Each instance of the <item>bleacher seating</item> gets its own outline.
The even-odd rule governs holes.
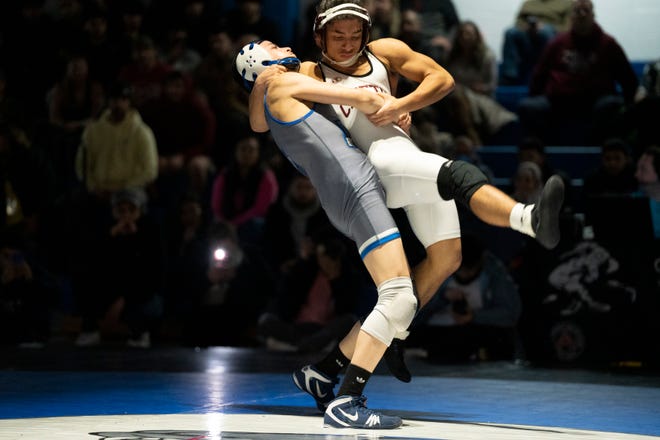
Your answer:
[[[552,167],[563,171],[570,177],[572,186],[581,188],[585,177],[597,167],[600,161],[601,146],[549,146],[545,149],[548,162]],[[494,175],[494,185],[501,187],[510,187],[512,177],[515,173],[518,162],[517,155],[517,146],[484,146],[477,151],[486,165],[490,167]]]
[[[528,87],[525,85],[499,85],[495,91],[495,100],[508,110],[517,113],[519,101],[528,95]]]
[[[547,146],[545,150],[548,163],[556,170],[563,173],[569,180],[570,188],[567,188],[566,203],[579,211],[583,209],[581,193],[585,177],[596,169],[600,162],[601,147],[595,146]],[[518,163],[517,152],[517,146],[486,146],[479,149],[478,153],[484,162],[491,170],[494,176],[491,183],[506,192],[510,192],[512,188],[512,178],[515,174]]]
[[[499,85],[495,91],[495,97],[496,101],[509,110],[516,113],[518,109],[518,105],[521,99],[528,96],[528,85]],[[631,65],[638,79],[641,81],[644,68],[650,61],[644,61],[639,60],[635,61],[631,61]]]

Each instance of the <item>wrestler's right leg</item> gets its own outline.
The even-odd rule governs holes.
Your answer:
[[[413,277],[415,284],[420,309],[424,307],[433,297],[443,282],[457,270],[461,262],[461,242],[459,237],[438,242],[426,248],[427,257],[416,266],[413,270]]]
[[[460,234],[461,236],[460,221],[456,205],[453,201],[441,200],[433,203],[409,205],[404,208],[412,231],[426,250],[426,258],[414,268],[413,274],[416,290],[420,304],[420,308],[427,303],[436,292],[442,283],[460,266],[461,256]]]
[[[374,166],[386,192],[386,199],[388,208],[398,208],[418,204],[427,204],[442,200],[438,191],[437,179],[439,171],[448,160],[440,155],[423,152],[408,138],[401,136],[380,141],[374,142],[369,149],[368,154],[369,160]]]
[[[559,240],[558,215],[564,198],[564,185],[559,176],[552,176],[546,184],[538,207],[518,203],[508,195],[489,183],[485,175],[473,164],[463,161],[452,161],[438,155],[422,152],[408,138],[400,137],[374,142],[368,152],[369,159],[376,169],[386,191],[388,208],[397,208],[411,205],[430,203],[440,200],[455,200],[472,210],[476,216],[486,223],[497,226],[508,227],[535,238],[546,248],[554,248]]]
[[[535,204],[526,205],[518,202],[492,185],[482,185],[469,200],[469,207],[473,213],[483,221],[494,226],[508,227],[535,238],[540,243],[548,249],[554,248],[558,243],[560,238],[559,221],[559,214],[564,198],[564,184],[560,176],[554,175],[549,178],[544,187],[539,201]]]

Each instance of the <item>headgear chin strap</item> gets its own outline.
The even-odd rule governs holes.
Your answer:
[[[264,71],[269,65],[282,65],[292,71],[298,71],[301,63],[299,59],[294,57],[288,57],[276,60],[273,60],[271,55],[266,49],[259,45],[260,41],[251,42],[247,44],[239,51],[234,60],[234,71],[241,83],[243,87],[249,91],[251,90],[258,75]]]
[[[322,54],[323,58],[332,64],[335,65],[342,67],[349,67],[355,64],[364,51],[360,50],[349,59],[342,61],[336,61],[331,58],[327,55],[325,51],[322,51]]]
[[[301,62],[299,58],[293,57],[288,57],[277,60],[265,61],[263,62],[266,67],[270,65],[280,65],[284,66],[287,70],[292,71],[298,72],[300,68]]]

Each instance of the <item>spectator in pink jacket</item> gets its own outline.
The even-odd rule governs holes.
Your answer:
[[[245,243],[257,244],[262,236],[264,225],[264,219],[271,205],[277,200],[279,189],[276,177],[273,171],[266,166],[261,159],[261,145],[259,139],[253,135],[248,135],[243,137],[236,143],[233,161],[219,172],[214,181],[212,190],[211,201],[212,212],[215,219],[228,221],[236,227],[241,241]]]

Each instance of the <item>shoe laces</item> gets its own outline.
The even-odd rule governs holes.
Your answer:
[[[358,406],[366,409],[367,407],[366,408],[367,397],[363,395],[361,396],[357,396],[355,397],[353,402]]]

